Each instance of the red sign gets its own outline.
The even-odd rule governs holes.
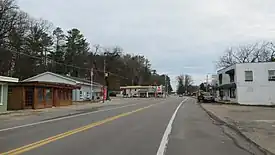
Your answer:
[[[103,88],[103,99],[106,100],[107,98],[107,90],[104,86]]]
[[[157,92],[161,92],[161,87],[159,85],[157,88]]]

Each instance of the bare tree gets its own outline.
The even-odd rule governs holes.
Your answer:
[[[227,67],[237,63],[250,63],[265,62],[274,61],[275,51],[275,47],[272,42],[258,42],[254,44],[241,45],[237,47],[232,47],[228,49],[224,52],[224,55],[220,57],[218,63],[217,61],[217,66],[218,68]]]
[[[190,89],[193,84],[194,80],[193,82],[192,76],[191,76],[187,74],[185,75],[181,75],[177,77],[178,82],[179,81],[182,81],[183,86],[180,86],[184,88],[180,88],[180,90],[184,91],[185,93],[185,91],[190,92]]]

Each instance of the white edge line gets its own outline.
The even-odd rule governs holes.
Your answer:
[[[182,105],[184,102],[188,100],[188,98],[187,98],[183,100],[178,106],[174,112],[167,126],[162,138],[159,148],[158,147],[157,155],[164,155],[166,150],[167,145],[169,140],[169,136],[172,130],[172,125],[176,116],[177,113],[179,109]]]
[[[46,123],[53,122],[66,119],[73,118],[75,117],[87,115],[95,113],[108,111],[118,109],[124,108],[125,107],[134,106],[140,103],[134,103],[136,104],[132,104],[118,107],[107,109],[100,110],[91,112],[84,113],[70,116],[63,117],[49,120],[42,121],[28,124],[21,125],[8,128],[0,129],[0,132],[16,129],[26,127],[42,124]]]

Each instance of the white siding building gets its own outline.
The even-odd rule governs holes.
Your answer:
[[[263,63],[250,63],[236,64],[226,68],[218,71],[218,100],[225,100],[241,104],[250,105],[275,105],[275,62],[267,62]]]
[[[82,101],[87,100],[100,98],[102,93],[102,88],[103,86],[101,84],[93,82],[92,89],[91,88],[91,82],[87,80],[79,78],[73,77],[57,74],[50,72],[45,72],[43,73],[42,73],[24,80],[22,81],[40,81],[45,82],[62,83],[74,85],[79,85],[81,88],[78,90],[73,90],[72,96],[72,100],[75,101]],[[92,90],[92,94],[91,96],[91,92]]]
[[[156,93],[158,96],[159,97],[164,97],[165,95],[165,86],[159,85],[161,86],[123,86],[119,88],[122,90],[121,93],[124,97],[155,97]]]

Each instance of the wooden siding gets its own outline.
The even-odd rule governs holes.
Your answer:
[[[59,87],[39,86],[30,86],[32,85],[19,86],[13,85],[15,86],[10,87],[10,92],[8,98],[8,110],[12,110],[27,109],[31,108],[34,109],[49,108],[55,106],[63,106],[72,105],[72,89],[67,88],[69,87],[63,88]],[[33,89],[33,92],[29,90]],[[26,91],[28,90],[29,92]]]

